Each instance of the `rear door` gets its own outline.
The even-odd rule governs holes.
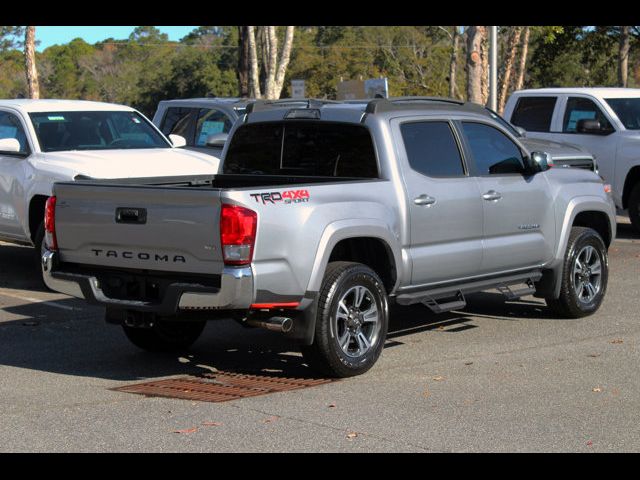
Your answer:
[[[470,176],[463,160],[462,149],[452,124],[446,120],[396,119],[392,123],[396,136],[400,138],[398,154],[408,199],[407,206],[410,224],[410,241],[409,250],[412,262],[412,285],[416,286],[453,280],[475,275],[480,267],[482,252],[482,203],[477,179]]]
[[[524,154],[520,147],[507,133],[493,125],[479,121],[463,121],[458,124],[463,133],[468,156],[473,159],[473,168],[480,184],[484,231],[483,248],[483,256],[479,271],[480,274],[491,274],[538,266],[552,258],[555,238],[555,219],[551,191],[544,173],[533,175],[525,175]]]
[[[56,214],[56,232],[61,261],[85,265],[181,273],[219,274],[223,269],[219,228],[220,206],[219,190],[208,188],[155,187],[72,183],[59,183],[54,185],[54,193],[57,197]]]

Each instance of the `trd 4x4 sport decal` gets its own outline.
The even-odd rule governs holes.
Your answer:
[[[308,190],[304,189],[300,190],[290,190],[279,192],[270,192],[249,194],[254,198],[256,202],[264,204],[270,203],[275,204],[278,202],[282,202],[286,204],[309,202],[310,196]]]

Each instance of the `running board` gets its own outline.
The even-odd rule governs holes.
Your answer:
[[[446,306],[450,310],[465,307],[464,295],[491,289],[497,289],[510,300],[534,293],[535,289],[535,284],[542,276],[542,272],[537,270],[501,277],[479,280],[463,283],[452,284],[447,286],[432,286],[431,288],[404,293],[400,292],[396,297],[397,304],[408,305],[419,303],[423,303],[430,308],[439,300],[449,300],[453,297],[457,297],[454,302],[449,301],[439,304],[439,308]],[[510,287],[526,284],[525,288],[514,289]],[[453,308],[449,308],[453,303],[457,303]]]
[[[432,298],[423,299],[421,303],[428,307],[433,313],[442,313],[461,309],[466,306],[466,301],[462,292],[458,292],[453,299],[441,299],[446,301],[442,303],[438,303],[438,301]]]

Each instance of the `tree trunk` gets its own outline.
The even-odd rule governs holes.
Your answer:
[[[293,44],[294,30],[294,26],[287,26],[286,28],[284,44],[276,74],[274,90],[274,94],[275,98],[280,98],[284,83],[286,71],[289,64],[291,52]]]
[[[483,26],[478,28],[482,29],[481,49],[482,69],[481,83],[482,97],[481,104],[487,105],[489,98],[489,50],[488,27]]]
[[[250,72],[249,81],[250,96],[256,99],[260,99],[262,97],[261,93],[257,51],[255,26],[247,26],[249,49]]]
[[[250,69],[249,38],[247,26],[238,26],[238,65],[237,74],[239,86],[239,96],[246,99],[250,94],[249,83]]]
[[[517,51],[520,41],[522,31],[522,27],[512,27],[512,31],[510,33],[507,48],[507,53],[502,77],[498,94],[498,113],[502,114],[505,106],[507,96],[511,82],[512,75],[515,76],[515,60]]]
[[[618,72],[618,83],[620,87],[627,87],[628,81],[628,64],[630,44],[630,36],[629,32],[630,28],[629,26],[621,26],[621,29],[619,45]]]
[[[482,44],[484,27],[478,26],[469,26],[467,29],[467,99],[472,102],[482,104],[482,79],[483,75],[482,56]]]
[[[25,33],[25,43],[24,50],[26,77],[27,81],[29,98],[34,99],[39,99],[40,97],[39,84],[35,58],[35,26],[27,26]]]
[[[514,91],[521,90],[524,85],[524,79],[526,70],[526,66],[530,34],[530,27],[526,26],[524,29],[524,33],[522,41],[521,51],[521,55],[519,65],[517,77],[514,88]]]
[[[452,49],[450,66],[449,79],[449,98],[456,98],[456,75],[457,67],[458,49],[459,39],[458,26],[453,26],[452,39]]]

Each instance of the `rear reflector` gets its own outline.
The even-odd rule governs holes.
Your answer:
[[[250,309],[270,309],[291,308],[296,308],[299,306],[299,302],[288,302],[286,303],[259,303],[251,304]]]
[[[223,255],[224,263],[228,265],[247,265],[251,263],[255,241],[257,221],[257,213],[249,209],[239,206],[227,204],[223,204],[221,209],[220,220],[220,226],[221,244]]]
[[[44,219],[45,237],[45,244],[49,250],[54,251],[58,249],[56,236],[55,229],[55,219],[56,197],[52,196],[48,198],[45,207],[45,215]]]

